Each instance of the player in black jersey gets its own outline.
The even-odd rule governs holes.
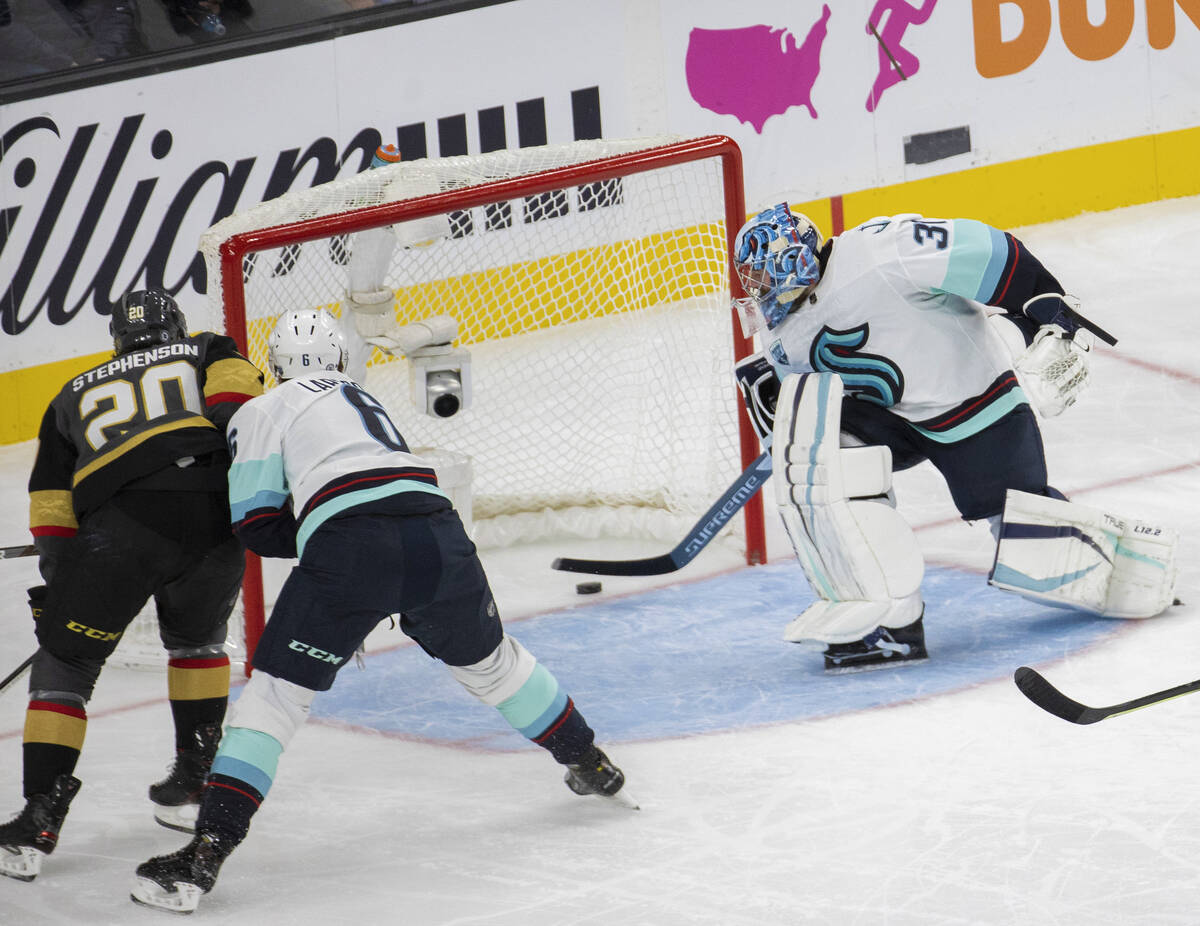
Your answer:
[[[230,338],[209,332],[188,336],[185,317],[169,294],[148,290],[127,293],[113,309],[114,357],[70,379],[51,402],[40,425],[37,453],[29,482],[30,520],[45,585],[29,590],[39,648],[33,660],[23,742],[25,809],[0,829],[0,872],[27,882],[39,874],[42,858],[54,849],[62,822],[80,783],[73,774],[84,739],[87,706],[102,668],[129,624],[153,596],[168,664],[168,690],[175,730],[176,761],[167,778],[149,788],[158,822],[190,832],[200,789],[218,742],[228,699],[231,669],[223,644],[244,568],[244,548],[231,532],[227,491],[228,454],[224,427],[239,405],[262,392],[262,374],[241,355]]]

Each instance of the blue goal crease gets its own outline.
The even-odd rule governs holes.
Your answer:
[[[588,606],[547,613],[517,623],[512,632],[551,671],[604,743],[657,740],[808,720],[898,704],[1009,677],[1016,666],[1051,662],[1118,632],[1122,622],[1044,605],[989,587],[984,576],[947,567],[928,567],[925,577],[927,662],[901,668],[826,677],[821,654],[781,640],[783,627],[812,601],[812,593],[797,563],[754,567]],[[531,747],[498,713],[468,695],[441,664],[414,647],[401,647],[373,656],[365,672],[341,673],[330,691],[319,693],[312,706],[313,718],[466,748],[513,752]]]

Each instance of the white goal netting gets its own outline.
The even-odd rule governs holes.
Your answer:
[[[555,536],[646,536],[675,542],[744,467],[733,364],[746,349],[730,313],[729,235],[744,221],[739,152],[730,140],[721,137],[587,142],[389,164],[269,201],[216,223],[199,244],[208,268],[208,318],[188,317],[193,326],[225,331],[240,341],[250,359],[267,372],[266,338],[279,315],[290,308],[325,307],[341,319],[352,345],[351,370],[384,405],[411,448],[436,448],[435,467],[444,459],[469,460],[472,537],[481,548]],[[414,357],[378,349],[363,339],[364,330],[404,326],[441,314],[458,322],[453,348],[461,366],[467,405],[449,418],[426,413],[421,370]],[[728,534],[744,543],[740,519]]]

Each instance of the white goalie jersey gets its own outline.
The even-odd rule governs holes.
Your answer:
[[[977,433],[1026,399],[1012,370],[1010,352],[988,322],[988,302],[1002,286],[1011,246],[1004,233],[977,221],[928,219],[913,215],[877,218],[837,237],[820,281],[804,302],[765,337],[765,351],[781,381],[788,373],[826,372],[839,374],[847,393],[889,409],[934,441],[953,442]]]

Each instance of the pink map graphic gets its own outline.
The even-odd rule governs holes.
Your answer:
[[[827,26],[831,13],[829,6],[824,4],[822,15],[809,31],[803,43],[798,45],[794,34],[789,30],[760,25],[734,29],[709,29],[695,28],[691,30],[685,64],[688,89],[695,102],[705,109],[721,115],[732,115],[749,124],[760,134],[767,120],[796,106],[806,107],[813,119],[818,117],[810,96],[820,70],[820,51],[827,34]]]

